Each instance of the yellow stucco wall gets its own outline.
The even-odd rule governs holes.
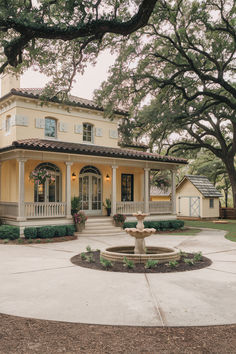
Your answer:
[[[18,202],[18,162],[15,160],[10,160],[2,163],[1,173],[2,171],[1,180],[1,201]],[[79,175],[82,168],[87,165],[91,165],[99,169],[102,177],[102,199],[104,203],[106,198],[111,198],[112,184],[112,166],[93,163],[89,163],[89,160],[87,164],[74,163],[71,167],[71,176],[74,172],[76,176],[75,180],[71,180],[71,197],[79,195]],[[47,162],[53,163],[60,169],[62,176],[62,183],[61,187],[62,197],[62,201],[65,201],[66,175],[66,167],[65,163],[48,159],[47,161],[37,160],[27,160],[25,163],[25,202],[34,202],[34,183],[29,179],[30,174],[40,163]],[[143,188],[144,190],[143,181],[144,181],[143,174],[143,169],[139,168],[133,168],[121,166],[117,168],[117,201],[121,201],[121,175],[122,173],[134,175],[134,201],[143,201]],[[110,178],[107,182],[106,177],[108,174]],[[106,214],[105,208],[103,208],[103,214]]]
[[[83,143],[83,134],[75,132],[75,125],[81,126],[85,123],[89,123],[93,125],[94,129],[94,139],[93,144],[103,146],[114,147],[118,147],[118,138],[112,138],[110,135],[110,131],[117,131],[117,119],[111,121],[103,117],[103,113],[98,111],[74,108],[63,107],[62,105],[52,105],[54,104],[40,106],[40,104],[30,100],[26,101],[17,97],[9,107],[2,109],[2,113],[0,115],[0,148],[11,144],[13,140],[18,140],[30,138],[34,138],[45,139],[45,133],[44,128],[36,128],[36,120],[48,117],[56,119],[57,123],[57,136],[56,140],[61,141],[79,143]],[[9,134],[4,129],[4,122],[7,116],[12,116],[28,117],[28,126],[23,126],[19,125],[11,127]],[[65,123],[66,129],[68,131],[60,131],[61,123]],[[97,128],[102,130],[102,136],[97,136],[96,129]]]
[[[214,199],[214,208],[210,208],[210,200],[211,198],[203,198],[202,201],[202,207],[203,209],[202,213],[203,217],[207,217],[211,218],[214,217],[218,218],[219,216],[219,198],[213,198],[211,199]]]

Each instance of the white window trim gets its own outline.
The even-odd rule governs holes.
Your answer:
[[[82,133],[82,142],[85,144],[89,144],[93,145],[94,143],[94,132],[95,128],[93,124],[88,122],[83,122],[82,125],[83,128]],[[90,125],[92,129],[91,130],[91,141],[85,140],[83,140],[84,130],[84,124],[86,124]]]
[[[47,140],[58,140],[58,120],[56,118],[52,117],[45,117],[44,120],[44,138]],[[56,135],[55,137],[51,137],[46,135],[46,119],[50,119],[55,121],[56,125]]]

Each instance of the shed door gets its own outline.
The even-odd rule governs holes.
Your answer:
[[[200,197],[189,197],[189,204],[190,216],[195,217],[200,217]]]
[[[179,216],[185,216],[200,217],[200,197],[190,196],[179,196]]]

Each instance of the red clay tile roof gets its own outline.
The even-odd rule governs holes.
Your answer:
[[[168,156],[165,156],[153,153],[146,152],[128,149],[116,148],[74,143],[58,141],[35,139],[26,139],[22,140],[14,141],[11,146],[1,149],[0,152],[2,151],[18,149],[36,150],[43,151],[49,151],[65,153],[87,155],[99,156],[130,159],[155,161],[163,162],[183,164],[187,164],[187,160],[185,159]]]
[[[85,108],[102,111],[104,111],[103,107],[97,105],[94,101],[86,99],[71,95],[68,96],[69,101],[63,102],[66,105],[70,105]],[[34,98],[39,99],[43,92],[43,88],[23,88],[15,89],[16,88],[12,89],[11,90],[6,96],[11,95],[15,95],[25,97]],[[113,112],[119,115],[126,116],[128,115],[127,112],[120,110]],[[57,97],[47,100],[53,102],[60,103],[60,101]]]

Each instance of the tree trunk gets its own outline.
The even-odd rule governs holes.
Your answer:
[[[227,209],[228,205],[228,190],[224,190],[225,196],[225,206]]]
[[[233,207],[236,208],[236,170],[234,164],[234,156],[230,157],[228,156],[221,160],[224,162],[224,163],[226,167],[229,177],[231,185],[232,190],[233,202]]]

